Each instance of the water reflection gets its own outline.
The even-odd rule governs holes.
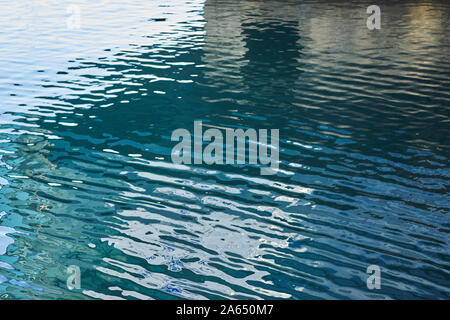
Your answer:
[[[110,0],[107,7],[83,3],[83,28],[73,33],[64,29],[63,8],[48,4],[43,15],[34,16],[18,3],[14,8],[29,20],[39,18],[35,30],[39,44],[25,52],[24,42],[32,36],[9,18],[1,19],[2,39],[8,40],[13,33],[17,40],[0,50],[2,82],[0,116],[0,213],[0,291],[9,297],[141,299],[168,298],[391,298],[448,297],[448,245],[446,214],[450,206],[446,194],[449,178],[446,106],[448,102],[448,62],[443,53],[448,41],[437,34],[449,33],[442,21],[450,9],[439,2],[428,4],[425,15],[413,14],[425,4],[391,5],[383,19],[386,33],[372,33],[365,28],[365,9],[334,3],[308,3],[268,1],[178,1],[154,5],[143,1],[126,3]],[[202,120],[208,127],[279,128],[282,134],[280,174],[269,178],[259,176],[257,167],[175,165],[170,162],[171,132],[177,128],[191,129],[194,120]],[[383,290],[375,294],[365,289],[364,273],[368,264],[379,264],[384,271]],[[83,290],[71,293],[65,286],[67,265],[81,266]]]

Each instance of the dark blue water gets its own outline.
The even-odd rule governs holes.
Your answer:
[[[450,298],[449,201],[450,44],[449,5],[444,1],[381,2],[381,30],[367,30],[367,3],[279,1],[217,1],[211,0],[143,1],[79,1],[81,16],[80,30],[67,27],[69,3],[2,0],[0,24],[0,298],[7,299],[113,299],[210,299],[271,298],[294,299],[385,299]],[[192,131],[194,119],[211,128],[272,128],[280,130],[280,161],[277,175],[261,176],[258,165],[174,165],[171,160],[171,132],[179,127]],[[80,266],[82,288],[70,291],[67,287],[67,266]],[[368,265],[381,267],[381,289],[369,290],[366,285]]]

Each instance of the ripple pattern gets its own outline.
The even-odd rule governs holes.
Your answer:
[[[449,6],[445,1],[382,1],[382,30],[371,31],[366,28],[366,4],[325,1],[180,0],[166,1],[78,1],[81,11],[81,29],[67,28],[69,2],[0,0],[0,76],[0,299],[435,299],[450,299],[449,144],[450,71]],[[171,163],[171,132],[179,127],[192,130],[194,119],[211,128],[280,128],[280,171],[274,176],[261,176],[258,165],[179,165]],[[382,269],[382,289],[366,289],[366,268],[374,263]],[[67,290],[67,266],[80,266],[82,290]]]

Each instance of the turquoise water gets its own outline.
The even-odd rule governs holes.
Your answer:
[[[233,1],[192,0],[160,1],[76,1],[80,9],[80,29],[67,27],[69,1],[0,1],[0,34],[0,299],[271,299],[385,299],[450,298],[449,219],[449,120],[450,95],[449,26],[450,5],[443,1],[377,2],[381,8],[381,30],[367,30],[367,2]],[[277,175],[261,176],[258,165],[174,165],[171,160],[171,132],[179,127],[192,131],[194,119],[211,128],[275,128],[280,130],[280,163]],[[381,267],[381,290],[368,290],[366,267],[374,264]],[[80,266],[81,289],[68,290],[66,269],[71,265]]]

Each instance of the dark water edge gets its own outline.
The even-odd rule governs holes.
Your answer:
[[[342,299],[450,299],[449,218],[449,118],[450,96],[449,25],[450,5],[444,1],[381,1],[382,30],[368,31],[366,8],[372,2],[290,1],[174,1],[157,3],[145,1],[81,1],[81,29],[67,29],[67,6],[50,0],[37,7],[30,1],[7,1],[0,13],[0,296],[5,299]],[[171,132],[179,127],[192,130],[194,120],[200,120],[209,128],[278,128],[280,132],[280,171],[274,176],[261,176],[259,166],[200,165],[182,166],[171,163]],[[382,289],[368,291],[366,268],[373,264],[382,267]],[[81,290],[68,290],[66,268],[72,264],[81,267]]]

